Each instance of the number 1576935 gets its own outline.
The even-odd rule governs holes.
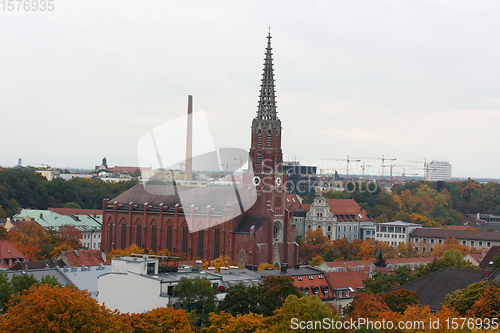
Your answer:
[[[55,7],[54,6],[54,0],[0,0],[0,6],[1,10],[6,11],[53,11]]]

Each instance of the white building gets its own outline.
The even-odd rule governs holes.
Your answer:
[[[404,222],[399,220],[394,222],[380,223],[375,224],[375,240],[389,243],[391,246],[395,247],[402,243],[409,243],[409,236],[414,230],[418,228],[422,228],[422,225],[418,224]]]
[[[449,162],[445,161],[432,161],[428,166],[428,180],[431,181],[450,181],[451,179],[451,165]]]
[[[108,308],[122,312],[141,313],[159,307],[163,307],[177,304],[177,298],[173,297],[173,290],[182,277],[193,278],[203,278],[209,280],[214,288],[218,288],[217,301],[221,301],[227,293],[224,291],[230,286],[241,282],[245,285],[256,284],[260,283],[260,275],[251,271],[232,266],[221,268],[221,274],[215,274],[215,268],[210,268],[206,271],[201,271],[201,260],[198,268],[194,272],[190,269],[183,271],[164,273],[158,273],[159,260],[146,256],[140,257],[125,257],[112,259],[111,272],[98,276],[98,300],[100,304],[105,304]]]

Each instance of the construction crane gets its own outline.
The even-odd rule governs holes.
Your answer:
[[[404,168],[403,167],[403,172],[401,173],[397,173],[401,175],[402,175],[402,181],[405,181],[405,176],[418,176],[418,173],[414,174],[410,174],[406,173]]]
[[[361,167],[362,171],[362,179],[364,182],[365,178],[365,171],[366,167],[370,167],[374,165],[365,165],[365,164],[364,160]]]
[[[338,159],[324,158],[320,160],[329,161],[346,161],[347,165],[346,170],[346,179],[349,179],[349,163],[352,162],[360,162],[361,160],[362,159],[354,158],[350,158],[348,154],[347,157],[347,159]]]
[[[408,161],[403,161],[406,162],[415,163],[419,164],[423,164],[423,169],[427,171],[424,172],[424,180],[427,181],[428,179],[428,165],[426,161],[426,158],[424,158],[424,161],[416,161],[412,160]]]
[[[387,166],[385,163],[385,161],[394,161],[397,159],[395,158],[386,158],[383,154],[381,158],[362,158],[365,159],[380,160],[382,161],[381,165],[382,169],[381,174],[381,178],[383,181],[384,177],[384,167],[388,167]]]

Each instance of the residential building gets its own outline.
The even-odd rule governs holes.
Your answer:
[[[107,259],[105,251],[94,249],[96,250],[73,250],[71,251],[63,250],[57,259],[63,262],[65,266],[70,267],[94,266],[105,265],[111,265],[111,261]]]
[[[353,299],[358,293],[363,291],[365,287],[363,281],[370,277],[366,271],[345,271],[347,272],[329,273],[324,274],[330,282],[332,289],[332,293],[334,297],[333,301],[329,302],[339,307],[345,307],[352,302]]]
[[[435,161],[435,160],[428,164],[428,180],[431,181],[450,181],[451,179],[451,166],[449,162],[445,161]]]
[[[101,245],[102,210],[99,215],[94,211],[90,214],[86,214],[88,210],[83,210],[81,214],[64,215],[57,213],[58,209],[51,208],[51,210],[22,209],[18,214],[14,215],[14,221],[35,222],[45,228],[57,230],[61,227],[67,225],[75,227],[81,232],[82,236],[80,240],[82,247],[89,249],[99,249]],[[5,226],[8,230],[13,227],[13,223]]]
[[[440,229],[428,228],[417,228],[409,235],[411,243],[419,250],[423,252],[431,252],[433,248],[436,244],[442,244],[448,238],[454,238],[458,240],[459,244],[467,247],[471,249],[488,249],[494,246],[500,245],[500,233],[496,232],[481,231],[461,230]]]
[[[374,266],[374,260],[354,260],[352,261],[346,261],[324,262],[317,267],[319,269],[327,273],[334,272],[347,272],[362,271],[372,273],[381,269]],[[439,258],[436,257],[413,257],[411,258],[390,258],[386,259],[386,268],[391,271],[402,266],[406,266],[412,269],[415,269]]]
[[[15,247],[7,240],[0,240],[0,269],[9,269],[17,263],[26,261],[26,256]]]
[[[321,228],[325,236],[332,240],[337,239],[346,238],[350,241],[357,239],[361,239],[363,234],[362,231],[363,228],[375,225],[374,219],[352,199],[327,199],[320,196],[315,198],[312,204],[292,205],[293,213],[293,220],[291,224],[298,236],[305,237],[306,230],[314,230]]]
[[[399,220],[393,222],[379,223],[375,224],[375,240],[389,243],[391,246],[396,247],[401,243],[408,243],[409,239],[409,236],[415,229],[423,227],[419,224],[404,222]]]
[[[481,269],[490,271],[493,270],[494,258],[498,256],[500,256],[500,246],[492,246],[478,265]]]

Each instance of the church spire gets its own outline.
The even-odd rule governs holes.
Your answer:
[[[277,120],[277,114],[276,107],[274,76],[272,58],[271,38],[270,29],[269,30],[268,39],[265,58],[264,62],[264,66],[258,106],[257,115],[256,119],[271,120]]]

